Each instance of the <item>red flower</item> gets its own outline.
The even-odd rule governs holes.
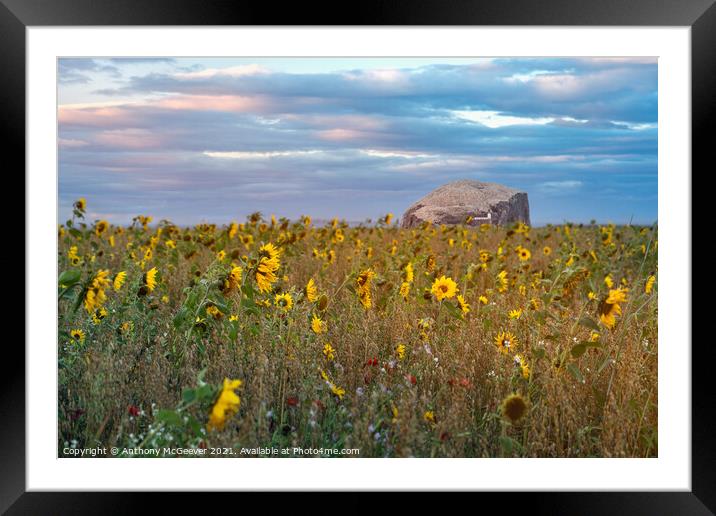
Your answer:
[[[460,384],[462,387],[469,388],[470,386],[470,381],[466,378],[464,378],[460,380]]]
[[[298,398],[294,396],[289,396],[288,398],[287,396],[286,403],[290,406],[297,406],[299,402]]]
[[[135,405],[129,405],[128,410],[129,415],[135,417],[139,416],[140,412],[140,408]]]
[[[321,402],[323,401],[316,399],[318,400],[314,400],[314,405],[321,410],[323,410],[325,409],[325,405]]]
[[[76,409],[72,411],[71,411],[69,415],[71,421],[75,421],[81,417],[82,415],[86,413],[86,411],[82,409]]]
[[[440,440],[444,442],[450,438],[450,436],[449,432],[442,432],[440,436]]]
[[[377,358],[374,357],[374,358],[368,360],[365,365],[368,366],[376,366],[378,365],[378,361]]]
[[[407,376],[406,374],[406,378],[412,385],[416,385],[417,381],[416,377],[410,374],[408,374]]]

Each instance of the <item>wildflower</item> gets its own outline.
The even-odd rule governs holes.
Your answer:
[[[433,424],[435,423],[435,416],[433,411],[426,411],[423,415],[423,419],[427,422]]]
[[[402,360],[405,356],[406,346],[403,344],[398,344],[396,348],[396,353],[399,359]]]
[[[604,282],[607,287],[607,288],[611,289],[613,286],[613,280],[610,274],[604,277]]]
[[[105,289],[109,286],[110,282],[108,278],[109,274],[109,270],[99,270],[92,280],[86,291],[84,301],[84,306],[89,315],[91,314],[106,301]]]
[[[646,294],[650,294],[652,292],[653,286],[656,280],[656,278],[654,275],[650,275],[647,279],[645,286],[645,292]]]
[[[383,220],[386,225],[390,225],[391,221],[392,221],[393,215],[392,213],[388,213],[384,218]]]
[[[522,310],[520,309],[512,309],[508,314],[509,318],[512,319],[518,319],[520,318],[522,314]]]
[[[238,316],[234,314],[233,314],[229,316],[229,320],[230,322],[234,322],[238,321]]]
[[[156,287],[158,282],[156,278],[158,271],[156,267],[153,268],[146,272],[144,276],[144,285],[148,292],[152,292]]]
[[[166,304],[169,302],[169,298],[166,294],[161,297],[161,301]]]
[[[83,213],[86,209],[86,199],[83,197],[75,201],[75,202],[73,206],[78,210]]]
[[[213,407],[212,407],[207,425],[207,430],[222,430],[227,420],[237,413],[240,406],[240,398],[234,391],[239,388],[242,384],[241,380],[230,380],[225,377],[222,389]]]
[[[500,353],[507,354],[517,347],[518,341],[516,337],[512,333],[508,332],[501,332],[496,335],[495,339],[495,343]]]
[[[242,267],[234,266],[226,277],[224,281],[222,292],[226,295],[233,291],[238,289],[241,284],[242,274],[243,270]]]
[[[521,355],[517,354],[514,358],[515,365],[517,366],[520,371],[521,376],[525,379],[529,379],[530,372],[530,368],[526,361]]]
[[[429,273],[435,272],[434,271],[436,267],[436,259],[434,255],[431,254],[427,257],[426,262],[426,271]]]
[[[222,261],[224,260],[226,256],[226,252],[223,250],[221,250],[217,253],[216,258],[218,261]]]
[[[487,297],[484,295],[480,295],[478,298],[478,300],[481,304],[486,305],[487,305],[489,301]]]
[[[455,296],[458,290],[457,285],[452,279],[447,277],[443,275],[435,280],[431,288],[432,293],[439,302],[446,298],[451,298]]]
[[[593,300],[597,298],[597,295],[592,291],[591,290],[588,294],[588,298],[589,300]]]
[[[327,329],[327,322],[322,320],[316,315],[314,314],[312,318],[311,324],[311,328],[314,333],[318,334],[325,333]]]
[[[325,357],[328,361],[330,361],[334,360],[335,356],[335,351],[333,347],[328,343],[326,343],[323,348],[322,352]]]
[[[501,411],[503,418],[513,424],[517,423],[527,414],[527,403],[523,397],[518,393],[513,393],[506,397],[501,404]]]
[[[413,263],[408,262],[406,266],[404,267],[403,272],[403,278],[404,282],[411,283],[414,281],[414,270],[412,264]]]
[[[371,286],[372,279],[374,278],[375,274],[371,269],[366,269],[359,274],[356,280],[357,290],[358,296],[361,303],[365,309],[370,309],[372,305]]]
[[[274,304],[285,312],[289,311],[293,305],[293,301],[292,297],[288,292],[283,294],[276,294],[274,300]]]
[[[545,246],[544,248],[543,246],[543,253],[546,257],[547,256],[551,255],[552,251],[552,250],[549,246]]]
[[[70,336],[73,340],[75,342],[80,344],[84,343],[86,336],[84,331],[80,329],[74,329],[70,331]]]
[[[608,297],[601,302],[598,309],[601,322],[609,329],[613,329],[616,323],[616,316],[621,315],[622,311],[619,303],[626,301],[626,290],[619,288],[610,290]]]
[[[534,310],[538,310],[540,307],[540,300],[536,298],[532,298],[531,300],[530,298],[530,308]]]
[[[507,291],[508,287],[507,272],[503,269],[497,276],[497,290],[502,293]]]
[[[260,291],[267,292],[271,290],[271,285],[277,281],[276,273],[280,266],[280,252],[273,244],[269,243],[262,246],[259,250],[259,261],[255,273],[255,278]]]
[[[106,317],[108,313],[106,309],[103,307],[98,307],[92,315],[92,317],[94,324],[98,324]]]
[[[138,417],[140,414],[140,408],[135,405],[129,405],[128,408],[128,414],[133,417]]]
[[[345,394],[345,389],[342,388],[336,385],[322,369],[319,369],[321,376],[331,390],[331,392],[335,395],[341,400]]]
[[[206,312],[207,316],[213,317],[216,320],[220,319],[223,315],[223,314],[220,309],[216,306],[212,304],[206,307]]]
[[[463,315],[469,313],[470,309],[470,305],[467,303],[462,295],[458,295],[457,298],[458,306],[460,309]]]
[[[409,295],[411,284],[406,281],[401,283],[400,290],[399,292],[401,297],[406,300],[407,300]]]
[[[518,253],[519,259],[522,261],[526,261],[530,259],[531,257],[531,253],[528,249],[521,247],[520,246]]]
[[[106,232],[109,227],[109,223],[105,220],[99,220],[95,226],[95,232],[96,236],[101,237]]]
[[[310,278],[305,288],[305,296],[308,301],[312,303],[318,299],[318,291],[313,278]]]
[[[125,271],[122,271],[118,272],[113,281],[113,287],[115,291],[119,291],[124,283],[126,279],[126,273]]]

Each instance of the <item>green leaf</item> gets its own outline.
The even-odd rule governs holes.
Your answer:
[[[587,347],[584,342],[580,342],[572,347],[570,351],[571,354],[573,358],[578,358],[583,355],[586,351]]]
[[[157,412],[156,420],[163,422],[170,425],[181,426],[182,422],[181,416],[175,411],[171,410],[162,409]]]
[[[182,398],[185,403],[189,403],[195,400],[196,398],[196,391],[193,389],[186,388],[188,389],[184,389],[182,394]]]
[[[82,237],[82,233],[78,230],[75,228],[70,228],[69,231],[70,234],[79,239],[83,238]]]
[[[585,317],[580,318],[578,322],[581,326],[591,329],[598,332],[600,330],[598,325],[597,324],[594,320],[587,316],[583,316]]]
[[[72,270],[63,271],[59,276],[58,280],[58,284],[63,286],[68,287],[77,283],[80,279],[81,275],[80,271],[75,269],[70,269]]]
[[[500,436],[499,439],[502,448],[505,453],[506,454],[511,455],[514,447],[514,440],[511,438],[507,436]]]
[[[578,367],[573,363],[568,363],[567,368],[572,375],[578,382],[583,383],[585,381],[583,376]]]

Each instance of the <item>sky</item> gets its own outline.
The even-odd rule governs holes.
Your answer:
[[[229,223],[256,211],[295,219],[306,213],[316,219],[374,220],[390,211],[398,217],[415,201],[442,184],[463,178],[498,183],[528,192],[532,225],[587,221],[650,224],[657,221],[657,58],[62,58],[58,60],[58,183],[60,221],[70,217],[73,200],[87,198],[88,221],[100,219],[127,225],[138,213],[188,226],[202,222]]]

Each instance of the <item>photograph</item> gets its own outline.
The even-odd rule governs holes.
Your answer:
[[[56,58],[57,174],[57,458],[659,458],[658,313],[659,58],[654,56],[602,57],[306,57],[101,56]]]

